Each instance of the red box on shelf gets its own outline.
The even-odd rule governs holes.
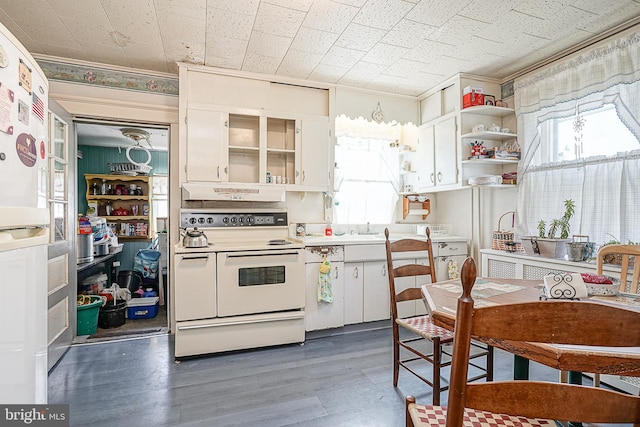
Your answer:
[[[482,87],[468,86],[463,89],[463,108],[479,105],[484,105],[484,96]]]

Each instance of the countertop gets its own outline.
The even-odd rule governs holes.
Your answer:
[[[385,240],[384,234],[343,234],[345,235],[321,236],[315,236],[295,237],[302,241],[305,246],[342,245],[369,244],[384,244]],[[436,235],[431,237],[433,243],[442,242],[457,242],[461,241],[466,242],[469,240],[465,237],[450,235]],[[389,239],[393,241],[405,238],[424,239],[425,235],[409,234],[391,234]]]

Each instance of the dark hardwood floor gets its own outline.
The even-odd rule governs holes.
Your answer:
[[[49,374],[49,404],[70,403],[70,421],[72,426],[208,426],[221,427],[244,426],[400,427],[404,425],[404,395],[415,394],[419,402],[431,402],[431,392],[426,385],[402,369],[398,389],[392,386],[391,329],[387,326],[380,328],[378,323],[377,329],[355,331],[339,330],[333,336],[322,333],[310,334],[304,345],[289,345],[185,359],[176,364],[173,355],[173,335],[161,335],[134,339],[73,346]],[[511,377],[513,356],[497,350],[496,355],[496,379]],[[553,370],[532,362],[531,378],[556,380],[558,373]]]

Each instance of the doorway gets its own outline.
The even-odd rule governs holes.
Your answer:
[[[75,337],[74,344],[133,338],[151,334],[161,334],[169,332],[169,274],[167,238],[169,211],[169,160],[170,126],[162,124],[78,119],[74,121],[77,137],[77,214],[89,216],[94,236],[94,260],[91,265],[79,264],[77,274],[78,292],[84,294],[100,293],[108,298],[111,304],[101,309],[96,332]],[[153,265],[143,266],[138,255],[139,251],[160,255]],[[128,303],[118,303],[119,299],[130,299]]]

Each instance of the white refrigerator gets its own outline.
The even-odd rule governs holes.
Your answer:
[[[33,58],[7,29],[0,24],[0,404],[47,404],[47,246],[49,239],[48,225],[50,221],[47,190],[48,176],[48,136],[47,127],[48,83],[46,77]]]

